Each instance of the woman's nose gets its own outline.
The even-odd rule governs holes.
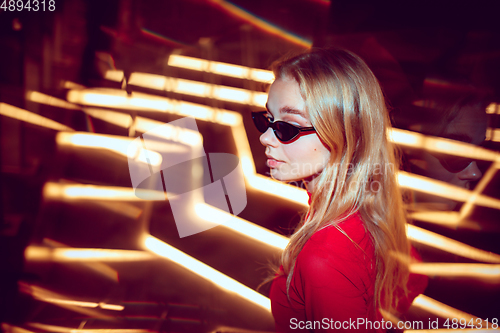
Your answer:
[[[482,176],[482,173],[478,167],[477,162],[473,161],[463,170],[458,173],[457,175],[459,179],[464,180],[471,181],[475,181],[479,180]]]
[[[276,147],[279,143],[272,129],[273,128],[268,128],[260,137],[260,141],[262,145]]]

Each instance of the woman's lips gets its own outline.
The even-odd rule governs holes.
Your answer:
[[[268,158],[267,162],[267,166],[270,168],[276,168],[284,162],[282,161],[280,161],[273,158]]]

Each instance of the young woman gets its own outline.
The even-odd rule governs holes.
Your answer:
[[[269,293],[278,332],[349,330],[358,332],[383,330],[381,310],[393,313],[402,308],[402,302],[408,304],[407,293],[408,269],[396,257],[409,255],[410,249],[405,230],[406,221],[401,194],[394,174],[398,168],[392,145],[388,142],[387,133],[390,124],[383,95],[375,77],[363,61],[347,51],[312,49],[305,53],[274,63],[275,82],[270,87],[266,112],[253,113],[254,123],[262,133],[260,140],[266,149],[267,163],[273,178],[285,182],[303,180],[310,196],[310,206],[308,212],[297,227],[281,257],[281,266]]]

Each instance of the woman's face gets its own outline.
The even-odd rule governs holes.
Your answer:
[[[260,140],[262,144],[266,147],[267,164],[270,169],[271,175],[274,179],[287,182],[304,180],[308,191],[313,192],[317,177],[325,167],[330,157],[330,152],[323,144],[315,132],[299,135],[298,138],[288,143],[283,143],[278,140],[271,128],[268,128],[266,132],[261,135]],[[278,121],[283,121],[299,127],[311,127],[312,125],[309,119],[304,100],[301,96],[298,83],[294,79],[287,78],[274,81],[269,90],[267,106],[268,112],[268,117],[271,122]]]
[[[437,157],[425,151],[418,159],[410,159],[410,163],[414,164],[418,169],[418,173],[428,177],[442,181],[466,189],[471,189],[472,185],[483,176],[475,160],[465,165],[463,169],[455,171],[447,169]],[[470,107],[464,107],[457,117],[449,123],[442,136],[446,138],[473,144],[478,146],[484,141],[487,124],[486,114],[484,110]],[[448,199],[437,199],[433,198],[432,201],[443,205],[442,209],[452,210],[457,207],[456,202]],[[426,201],[427,197],[423,194],[417,195],[417,200],[422,201]]]

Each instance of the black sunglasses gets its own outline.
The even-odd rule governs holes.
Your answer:
[[[269,121],[268,117],[266,116],[267,112],[263,111],[264,112],[252,112],[252,118],[255,125],[258,130],[262,133],[266,132],[269,127],[272,128],[275,135],[281,143],[287,143],[295,139],[299,134],[307,132],[315,132],[314,127],[298,127],[283,121],[277,121],[273,122]]]

